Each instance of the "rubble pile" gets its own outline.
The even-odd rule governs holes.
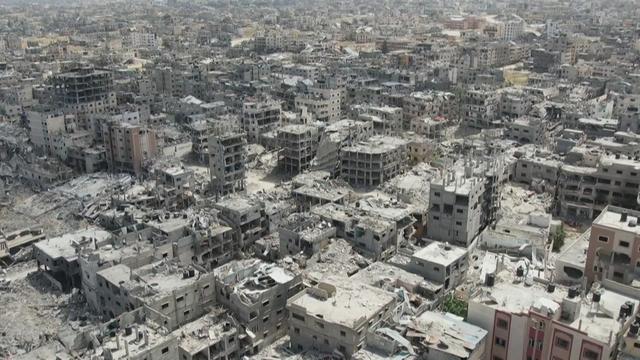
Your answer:
[[[6,309],[12,310],[0,313],[0,358],[7,358],[28,352],[57,339],[59,333],[64,331],[77,330],[79,325],[86,325],[88,321],[95,321],[95,316],[89,316],[89,310],[85,307],[86,303],[81,295],[77,292],[65,294],[53,287],[42,272],[35,272],[35,260],[15,265],[8,269],[5,275],[0,277],[0,301]]]
[[[76,216],[82,208],[82,202],[74,197],[67,194],[51,192],[42,192],[23,198],[18,196],[15,207],[0,209],[0,226],[5,231],[11,231],[19,229],[37,226],[42,228],[45,232],[51,236],[61,235],[78,228],[84,227],[88,224]]]
[[[506,184],[502,192],[502,206],[501,211],[505,216],[524,215],[535,213],[544,213],[548,212],[552,204],[552,194],[546,193],[538,193],[532,190],[528,190],[524,186],[517,184]]]

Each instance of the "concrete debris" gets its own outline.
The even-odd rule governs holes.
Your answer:
[[[0,318],[0,357],[13,357],[28,352],[57,339],[59,333],[65,329],[72,330],[96,321],[97,317],[91,315],[82,296],[77,292],[65,294],[52,287],[43,273],[36,272],[35,261],[30,261],[10,267],[5,275],[1,279],[5,281],[0,292],[0,302],[12,311],[3,311]]]

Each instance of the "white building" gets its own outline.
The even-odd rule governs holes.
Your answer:
[[[395,297],[386,291],[367,285],[340,278],[332,278],[297,294],[288,301],[287,308],[289,312],[289,334],[291,341],[291,348],[295,351],[302,351],[314,349],[328,353],[337,351],[348,358],[360,349],[364,347],[368,330],[372,331],[379,327],[383,321],[390,317],[395,309]]]
[[[155,33],[141,32],[131,32],[125,36],[124,43],[129,47],[134,49],[141,48],[158,48],[160,44],[160,40]]]

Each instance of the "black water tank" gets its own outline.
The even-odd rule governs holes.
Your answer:
[[[556,288],[555,284],[551,283],[548,283],[547,286],[547,290],[549,293],[553,293],[555,290],[555,286]]]
[[[621,213],[620,222],[626,222],[628,217],[628,216],[626,212],[622,212],[624,213]]]
[[[628,315],[629,311],[628,307],[628,304],[624,304],[620,306],[619,314],[619,318],[626,318]]]
[[[524,268],[520,267],[518,267],[516,271],[516,276],[519,277],[523,277],[524,275]]]
[[[570,287],[568,290],[568,298],[571,299],[572,299],[578,296],[579,292],[577,288],[575,287]]]
[[[189,271],[185,270],[184,272],[183,270],[183,279],[185,279],[189,278]]]
[[[630,325],[629,331],[629,335],[633,337],[635,337],[638,335],[640,328],[640,323],[638,322],[634,322],[634,323]]]
[[[634,314],[634,303],[632,301],[628,301],[624,303],[626,304],[628,308],[627,317],[629,317]]]
[[[125,326],[125,336],[129,336],[131,335],[133,330],[131,326],[127,326],[126,328]]]
[[[194,277],[195,275],[195,269],[189,269],[189,277]]]
[[[592,301],[596,303],[600,302],[601,296],[602,295],[598,292],[594,292],[592,297]]]
[[[486,286],[491,287],[493,287],[495,283],[495,274],[491,274],[493,273],[489,274],[486,274],[485,282]]]

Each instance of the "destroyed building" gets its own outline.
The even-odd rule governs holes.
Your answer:
[[[223,305],[233,313],[247,333],[240,340],[248,354],[255,354],[283,335],[287,333],[287,320],[285,309],[288,299],[299,292],[302,288],[301,278],[274,264],[268,264],[256,259],[236,261],[219,267],[214,271],[217,302]]]
[[[263,141],[261,137],[266,133],[274,130],[280,125],[281,109],[281,105],[275,101],[270,99],[257,99],[253,100],[247,101],[242,105],[242,118],[243,128],[247,134],[247,139],[252,142],[259,142]]]
[[[404,140],[392,137],[377,136],[371,138],[366,141],[344,147],[340,151],[340,176],[346,181],[355,186],[377,186],[405,171],[407,166],[407,144]]]
[[[264,205],[261,201],[252,199],[244,195],[232,195],[216,203],[214,207],[220,211],[219,218],[231,226],[238,235],[241,247],[249,246],[266,234],[268,227],[268,220],[266,216]]]
[[[310,125],[303,125],[293,124],[278,128],[278,142],[279,146],[282,150],[279,159],[280,164],[286,172],[295,175],[309,168],[314,157],[319,139],[318,131],[317,127]]]
[[[82,286],[81,270],[78,260],[83,250],[96,248],[103,243],[111,238],[112,234],[98,228],[91,228],[93,229],[82,230],[55,238],[43,240],[34,245],[34,255],[37,261],[39,270],[43,271],[51,277],[51,281],[57,285],[61,290],[68,291],[75,287],[78,288]]]
[[[312,163],[312,168],[316,170],[321,170],[328,171],[332,174],[339,172],[341,162],[340,153],[342,148],[367,139],[373,135],[373,128],[370,122],[357,121],[345,119],[326,126],[321,136],[316,155]]]
[[[187,360],[210,359],[233,359],[238,358],[241,348],[240,349],[239,331],[234,319],[229,317],[222,308],[216,308],[209,313],[198,319],[181,327],[172,333],[178,340],[178,358]]]
[[[113,318],[142,306],[152,310],[148,316],[153,321],[171,330],[201,317],[204,313],[206,307],[216,302],[213,278],[213,273],[207,273],[201,270],[196,270],[193,265],[189,267],[181,266],[166,260],[157,261],[134,270],[123,264],[119,264],[97,272],[98,286],[96,293],[101,313],[108,318]]]
[[[218,194],[223,195],[236,192],[243,191],[245,187],[247,153],[246,144],[246,135],[241,132],[232,131],[223,133],[213,134],[209,136],[208,144],[209,158],[209,163],[212,187]]]
[[[336,229],[318,216],[301,213],[295,213],[290,215],[278,229],[280,244],[280,254],[286,254],[293,255],[301,252],[308,256],[310,256],[318,252],[327,245],[330,238],[335,237],[336,233]]]
[[[336,228],[336,235],[350,242],[359,251],[366,256],[375,259],[383,259],[389,257],[394,253],[398,243],[397,230],[395,223],[376,215],[365,212],[358,209],[331,203],[313,208],[311,212],[316,214]]]

